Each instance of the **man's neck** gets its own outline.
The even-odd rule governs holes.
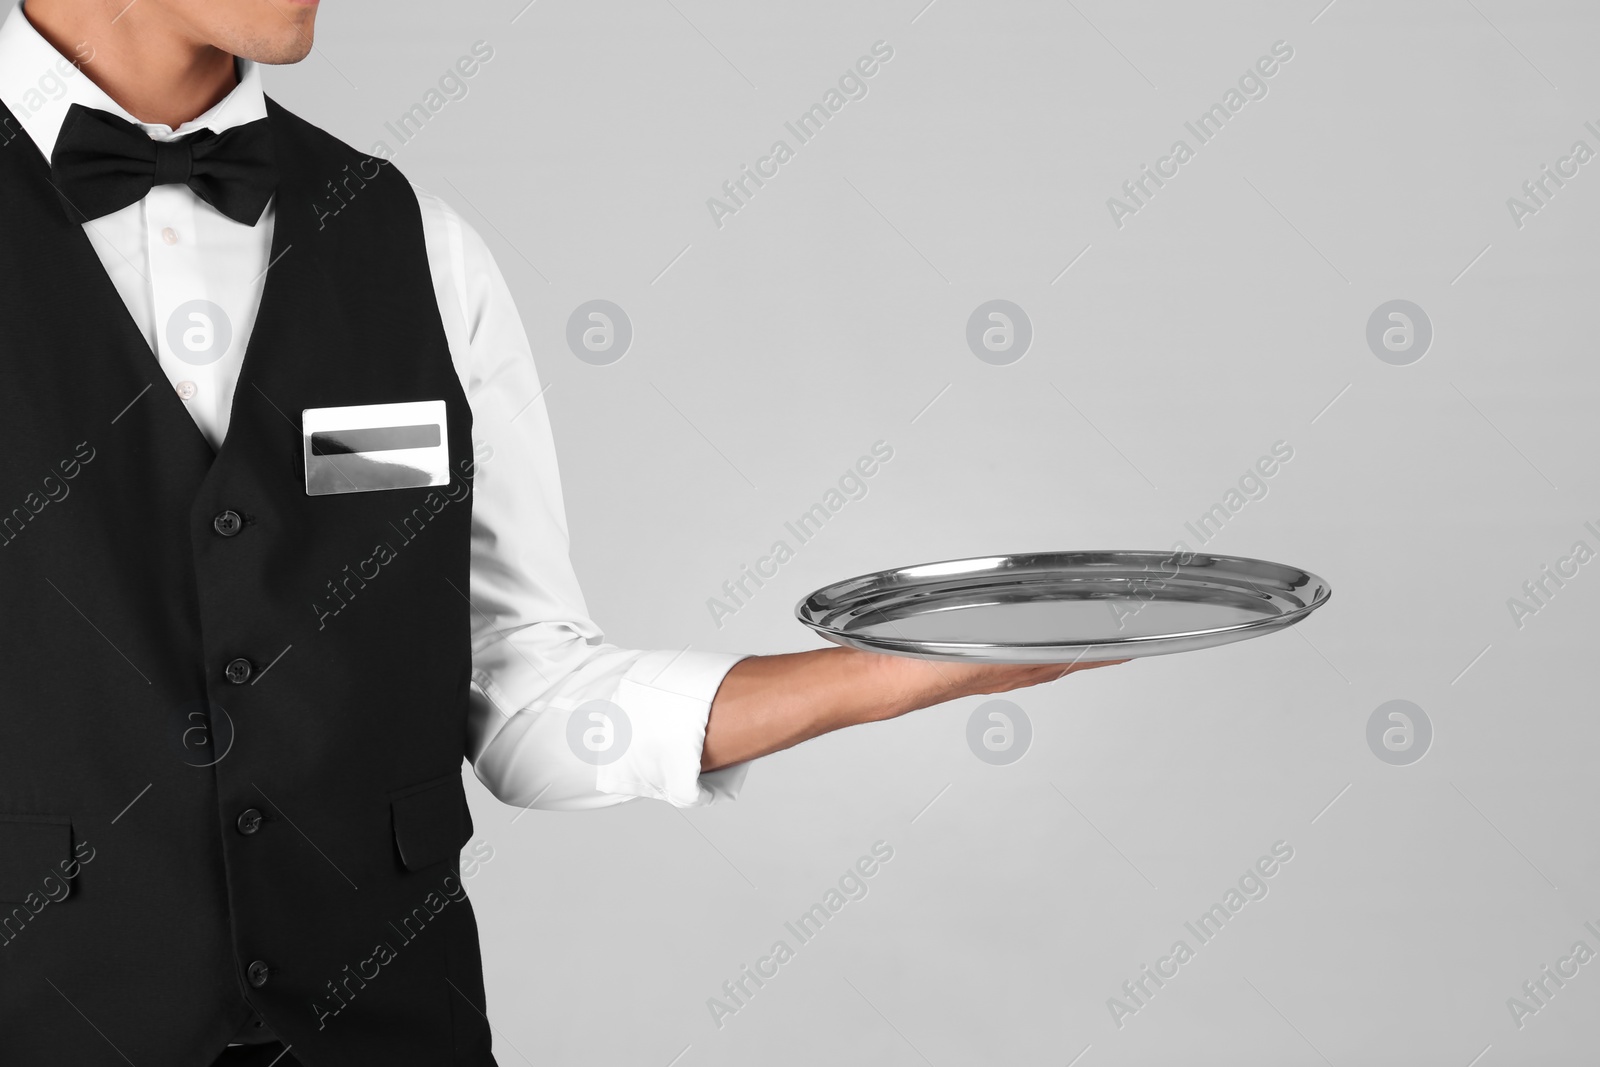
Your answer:
[[[189,35],[152,5],[87,2],[80,0],[27,0],[24,12],[30,23],[58,52],[79,64],[80,70],[138,121],[176,128],[197,117],[224,98],[237,84],[234,57]]]

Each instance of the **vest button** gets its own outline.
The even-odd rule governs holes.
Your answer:
[[[230,661],[225,668],[225,678],[231,683],[237,685],[245,684],[253,674],[253,668],[249,660],[241,657]]]
[[[243,525],[242,517],[237,513],[231,510],[224,510],[215,516],[213,520],[213,527],[216,533],[224,537],[231,537],[241,532]]]
[[[248,981],[252,987],[259,988],[267,984],[270,968],[266,962],[259,960],[250,963],[247,972]]]
[[[236,820],[236,827],[241,834],[252,835],[258,831],[263,821],[263,813],[259,810],[252,807],[242,812]]]

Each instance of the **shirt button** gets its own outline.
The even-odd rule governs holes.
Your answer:
[[[179,239],[178,233],[171,227],[164,227],[161,232],[162,240],[168,245],[175,245]]]
[[[258,960],[251,963],[247,970],[248,981],[252,987],[259,988],[267,983],[270,972],[270,968],[266,962]]]
[[[185,401],[191,400],[197,395],[198,389],[197,385],[192,381],[187,381],[178,382],[175,387],[178,397]]]
[[[245,684],[250,678],[253,672],[253,667],[249,660],[241,657],[230,661],[225,667],[225,678],[231,683],[237,685]]]
[[[213,520],[213,527],[216,533],[224,537],[232,537],[242,531],[243,521],[239,514],[231,510],[225,510],[215,516]]]
[[[244,835],[252,835],[258,831],[263,820],[262,812],[254,808],[249,808],[242,812],[236,820],[236,826],[239,832]]]

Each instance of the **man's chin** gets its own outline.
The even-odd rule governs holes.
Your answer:
[[[308,56],[313,48],[314,42],[309,31],[303,36],[299,36],[279,42],[264,42],[236,54],[262,65],[287,65],[300,62]]]

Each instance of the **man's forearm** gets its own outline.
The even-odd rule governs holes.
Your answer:
[[[997,665],[926,661],[835,647],[799,653],[748,657],[729,670],[713,699],[703,748],[702,771],[708,771],[765,755],[847,726],[889,718],[966,695],[1004,691],[1049,681],[1069,672],[1107,664]]]
[[[702,770],[709,770],[765,755],[846,726],[891,717],[912,709],[906,694],[895,691],[899,686],[886,657],[840,647],[791,654],[749,657],[734,665],[724,678],[713,700],[703,751]]]

